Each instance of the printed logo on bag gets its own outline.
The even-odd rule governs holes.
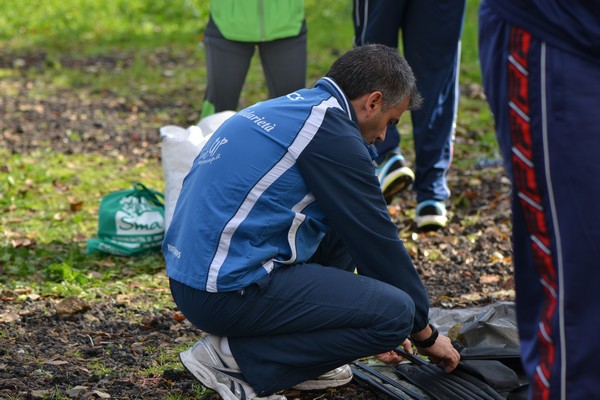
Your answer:
[[[135,235],[162,234],[164,231],[164,218],[161,212],[157,211],[149,202],[145,197],[128,196],[123,198],[119,202],[122,208],[116,212],[115,219],[116,233],[119,235]]]

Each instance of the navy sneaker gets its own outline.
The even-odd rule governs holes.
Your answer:
[[[223,354],[220,350],[220,338],[213,336],[206,336],[200,340],[191,348],[181,353],[180,356],[181,361],[187,370],[204,386],[215,391],[225,400],[258,400],[262,399],[277,400],[286,400],[286,397],[282,395],[273,395],[265,397],[257,397],[255,392],[251,386],[246,382],[244,377],[233,357]]]
[[[401,154],[395,153],[390,156],[377,167],[376,172],[385,199],[388,204],[390,204],[396,195],[411,185],[415,178],[413,171],[404,165],[404,158]]]
[[[429,230],[441,228],[446,226],[448,219],[445,204],[444,202],[433,200],[428,200],[418,203],[415,215],[415,221],[418,228]]]

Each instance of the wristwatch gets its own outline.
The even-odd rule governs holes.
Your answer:
[[[430,329],[431,328],[432,332],[430,336],[426,339],[424,340],[417,340],[411,337],[410,339],[414,345],[415,346],[421,348],[427,348],[432,346],[435,342],[439,335],[439,333],[437,329],[430,323],[429,324]]]

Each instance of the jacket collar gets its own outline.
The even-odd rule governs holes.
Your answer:
[[[322,86],[336,98],[345,112],[347,113],[349,117],[353,122],[357,123],[357,118],[354,110],[347,96],[334,80],[328,77],[324,77],[319,80],[315,86]]]

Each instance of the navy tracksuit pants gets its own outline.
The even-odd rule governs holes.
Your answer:
[[[415,178],[414,189],[417,195],[417,201],[432,200],[444,201],[451,195],[445,178],[451,162],[459,92],[458,85],[458,70],[460,55],[460,44],[465,8],[465,0],[355,0],[353,18],[355,34],[354,44],[378,43],[397,48],[399,44],[399,32],[402,33],[402,51],[417,79],[417,87],[424,101],[420,109],[411,112],[415,150]],[[376,161],[380,162],[391,152],[399,148],[400,136],[396,127],[391,125],[387,132],[385,141],[376,143],[376,147],[379,157]]]
[[[349,255],[335,235],[326,235],[310,263],[277,268],[263,281],[237,292],[213,293],[199,291],[172,280],[171,289],[175,302],[190,322],[207,333],[227,337],[233,355],[247,381],[261,397],[316,377],[335,368],[359,358],[379,354],[400,346],[413,330],[414,303],[406,293],[391,285],[353,273],[354,266]]]
[[[600,326],[600,215],[597,208],[600,197],[600,65],[542,41],[524,29],[510,25],[484,3],[480,6],[480,57],[485,91],[496,122],[496,132],[507,170],[513,184],[513,240],[517,314],[523,364],[532,384],[531,399],[598,399],[600,342],[596,336]]]

